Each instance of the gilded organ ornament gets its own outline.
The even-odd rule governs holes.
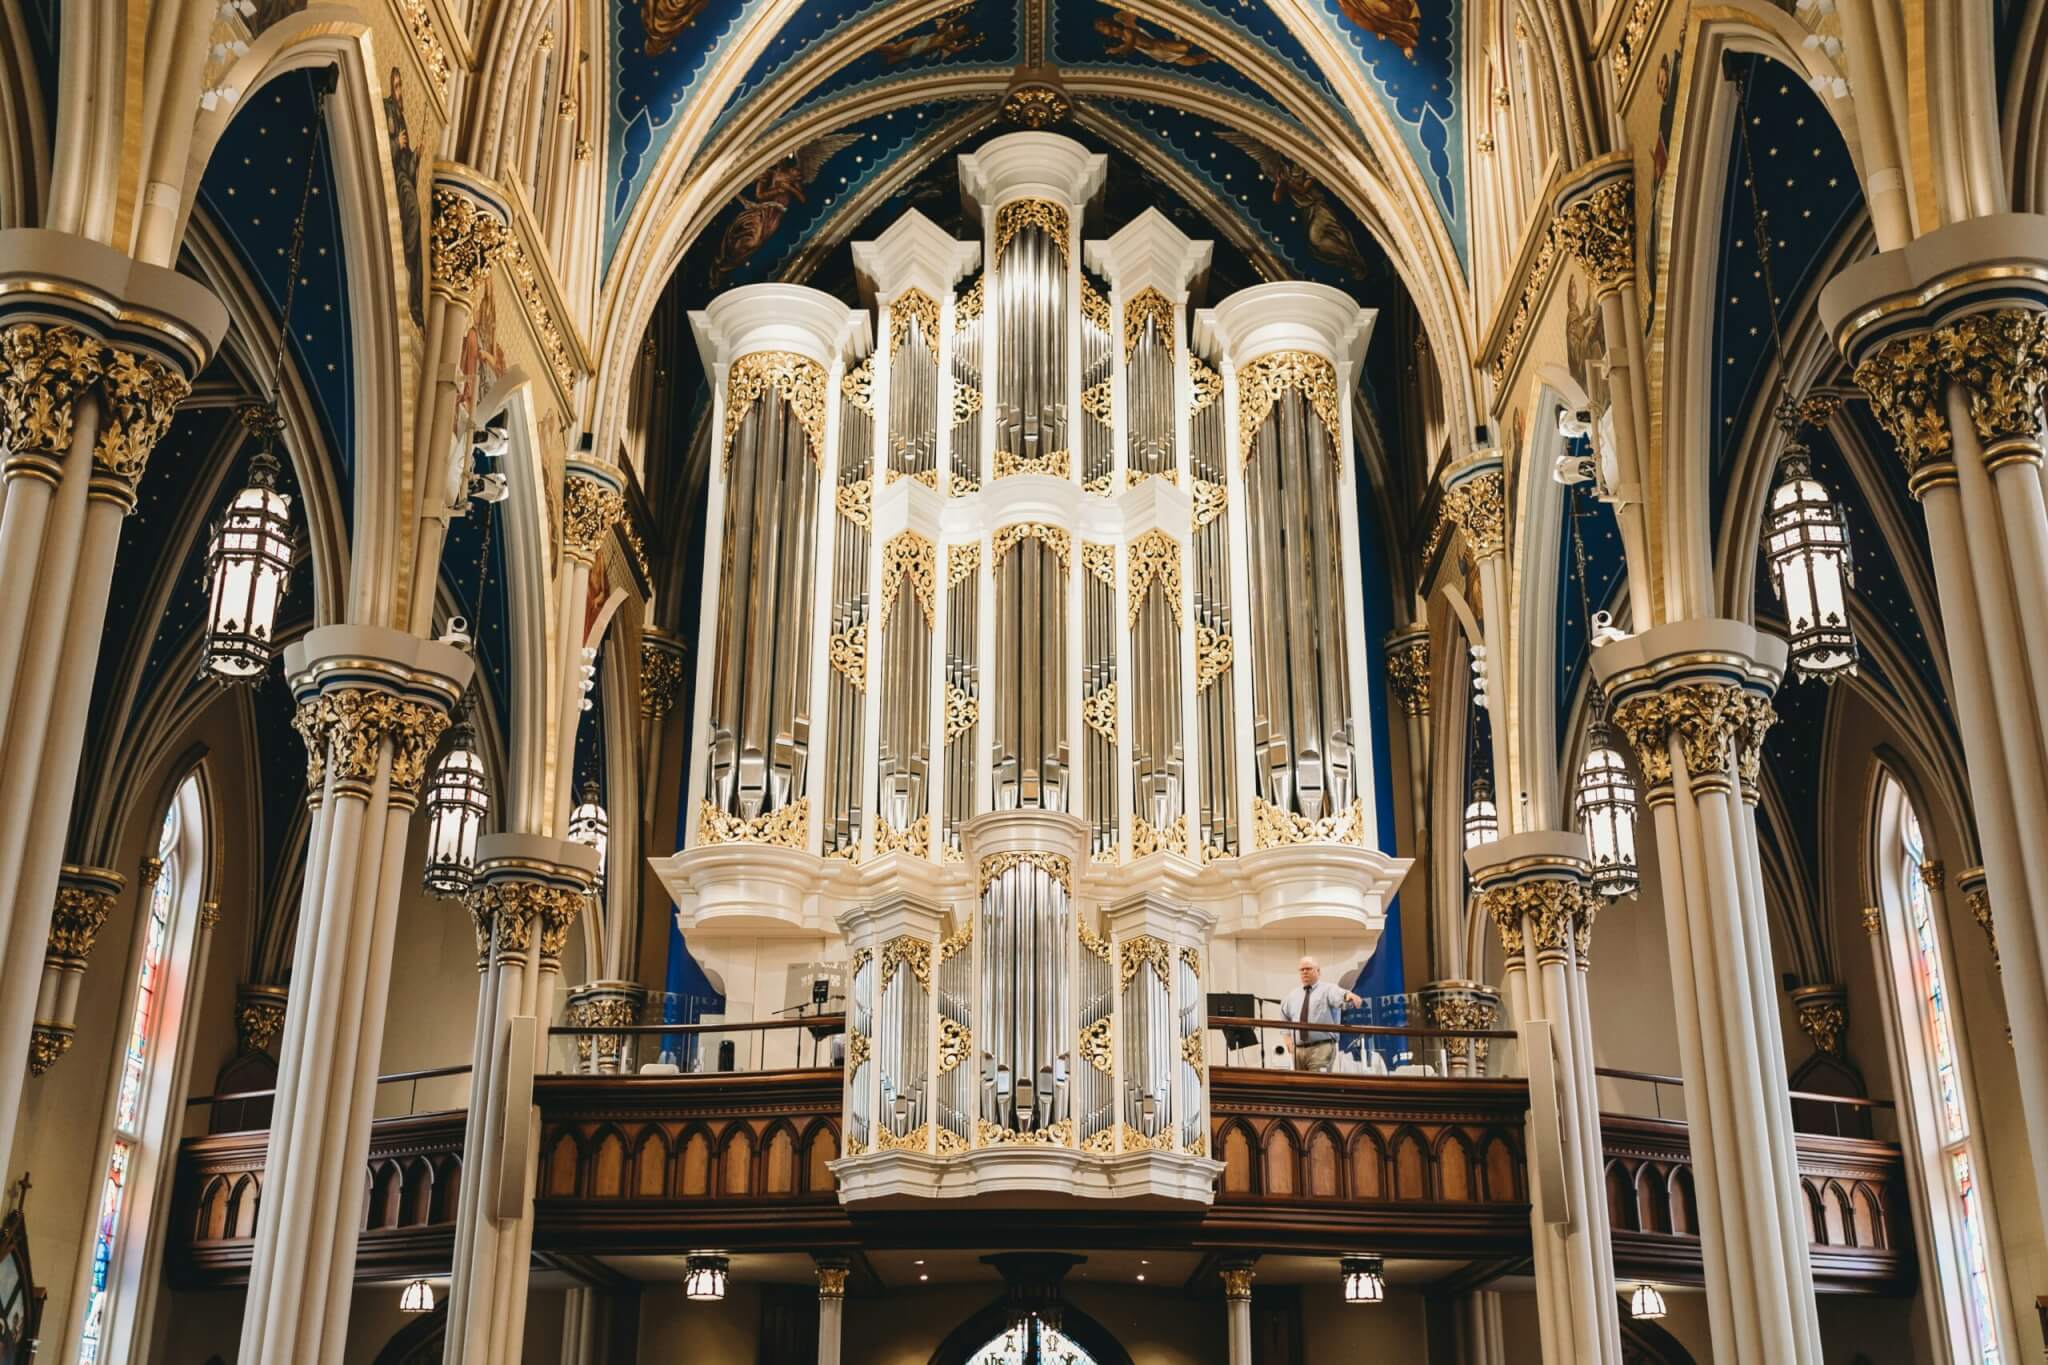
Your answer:
[[[883,547],[881,573],[881,599],[878,611],[878,629],[886,630],[893,607],[904,583],[910,582],[927,629],[934,628],[936,616],[936,593],[937,551],[933,543],[911,530],[894,535]]]
[[[1118,708],[1117,684],[1110,681],[1083,699],[1082,717],[1085,724],[1111,745],[1115,745]]]
[[[1362,800],[1355,800],[1347,807],[1329,816],[1314,820],[1293,812],[1285,811],[1260,798],[1254,797],[1254,848],[1262,849],[1312,843],[1366,844],[1366,830]]]
[[[1021,541],[1028,538],[1040,540],[1058,556],[1064,566],[1070,559],[1071,539],[1066,529],[1041,523],[1018,523],[999,529],[992,537],[992,557],[999,562]]]
[[[1124,355],[1128,361],[1145,335],[1148,324],[1155,329],[1160,343],[1170,357],[1174,352],[1173,304],[1155,288],[1145,287],[1124,302]]]
[[[1111,1017],[1106,1015],[1081,1029],[1078,1041],[1078,1050],[1082,1058],[1103,1075],[1111,1075],[1113,1070],[1113,1027]]]
[[[804,797],[774,810],[749,819],[724,812],[707,800],[701,804],[698,831],[699,842],[705,844],[730,843],[756,843],[789,848],[805,847],[809,818],[809,797]]]
[[[986,896],[991,885],[1003,874],[1019,866],[1034,866],[1057,883],[1065,893],[1072,895],[1070,860],[1062,855],[1032,851],[991,854],[982,858],[979,869],[979,893]]]
[[[1128,549],[1129,579],[1129,599],[1127,607],[1127,627],[1135,625],[1148,593],[1156,583],[1165,592],[1165,609],[1176,623],[1180,617],[1181,595],[1181,555],[1179,543],[1163,531],[1153,530],[1144,533],[1131,542]]]
[[[929,991],[931,980],[932,944],[927,940],[910,935],[900,935],[885,942],[877,954],[881,986],[885,991],[892,981],[899,967],[907,966],[921,987]]]
[[[1138,935],[1121,940],[1117,945],[1119,953],[1119,986],[1127,990],[1142,968],[1151,967],[1161,987],[1165,989],[1169,985],[1172,956],[1171,946],[1162,939],[1149,935]]]
[[[1028,228],[1038,228],[1049,237],[1059,252],[1063,262],[1068,259],[1069,213],[1065,206],[1054,201],[1037,198],[1023,198],[1006,203],[998,210],[995,231],[996,243],[993,264],[999,266],[1008,246],[1017,233]]]
[[[1061,449],[1036,457],[1025,457],[1010,451],[998,451],[995,463],[995,478],[1000,479],[1019,475],[1038,474],[1064,479],[1071,478],[1071,463],[1069,451]]]
[[[867,675],[867,627],[863,622],[831,635],[828,645],[828,658],[831,666],[844,677],[854,689],[865,691]]]
[[[721,442],[721,457],[728,470],[733,457],[733,439],[756,401],[771,393],[788,403],[808,439],[808,451],[814,463],[823,466],[826,371],[817,361],[795,353],[779,351],[759,351],[742,356],[731,364],[726,387],[724,427]]]
[[[1284,350],[1267,353],[1239,369],[1237,376],[1239,417],[1238,439],[1240,463],[1249,463],[1258,433],[1281,397],[1291,390],[1301,392],[1325,427],[1334,448],[1342,448],[1335,367],[1328,359],[1308,351]]]
[[[936,367],[940,359],[938,342],[940,327],[938,302],[920,289],[914,287],[906,290],[890,303],[890,346],[892,356],[910,340],[913,323],[917,327],[925,343],[928,362]]]

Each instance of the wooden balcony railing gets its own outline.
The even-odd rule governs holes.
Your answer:
[[[1530,1254],[1522,1080],[1314,1074],[1218,1066],[1211,1070],[1212,1151],[1223,1167],[1214,1204],[1202,1212],[1005,1210],[999,1217],[1003,1245],[1340,1251],[1366,1246],[1397,1255],[1491,1260],[1512,1267]],[[663,1077],[541,1076],[534,1085],[541,1126],[534,1249],[539,1253],[673,1253],[708,1245],[765,1250],[986,1246],[992,1234],[988,1210],[911,1204],[850,1214],[840,1205],[828,1164],[839,1155],[841,1074],[832,1068]],[[1802,1134],[1797,1139],[1817,1286],[1828,1292],[1909,1292],[1914,1272],[1899,1150],[1885,1142]],[[378,1120],[365,1176],[370,1191],[357,1272],[366,1277],[445,1274],[450,1263],[465,1114],[455,1111]],[[1701,1279],[1697,1202],[1683,1121],[1603,1115],[1608,1197],[1618,1276],[1683,1282]],[[264,1131],[189,1138],[180,1150],[172,1227],[173,1274],[182,1285],[221,1284],[246,1280],[263,1179]]]

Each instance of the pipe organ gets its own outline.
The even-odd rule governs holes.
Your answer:
[[[913,210],[853,255],[876,319],[799,285],[750,285],[691,315],[715,383],[718,432],[689,778],[701,818],[666,872],[694,947],[712,934],[843,937],[850,964],[846,1198],[992,1191],[1056,1179],[1075,1194],[1206,1199],[1203,963],[1212,935],[1339,933],[1370,943],[1405,864],[1378,848],[1373,803],[1349,404],[1373,318],[1338,290],[1300,283],[1262,284],[1193,314],[1189,299],[1211,251],[1152,209],[1107,238],[1083,241],[1082,216],[1103,175],[1103,159],[1063,136],[1019,132],[961,158],[962,187],[983,222],[980,241],[956,241]]]

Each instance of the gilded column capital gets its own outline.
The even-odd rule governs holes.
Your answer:
[[[1670,740],[1676,735],[1691,791],[1732,790],[1729,775],[1731,762],[1747,796],[1754,793],[1760,770],[1762,740],[1776,716],[1769,698],[1735,683],[1715,681],[1677,682],[1661,691],[1631,694],[1615,705],[1611,721],[1630,741],[1650,788],[1667,787],[1674,779]]]
[[[1522,969],[1525,944],[1523,917],[1517,900],[1510,887],[1496,887],[1479,891],[1477,898],[1479,913],[1492,922],[1499,936],[1507,969],[1511,971]]]
[[[2002,967],[1985,870],[1980,866],[1968,869],[1958,875],[1957,884],[1972,917],[1984,933],[1996,968],[2002,971]]]
[[[1479,982],[1456,980],[1429,982],[1419,991],[1425,1021],[1430,1028],[1451,1030],[1486,1031],[1494,1029],[1499,1021],[1500,998],[1498,990]],[[1476,1064],[1483,1065],[1488,1057],[1490,1039],[1454,1037],[1444,1040],[1446,1053],[1453,1058],[1464,1058],[1469,1054]]]
[[[1949,377],[1966,390],[1973,425],[1984,444],[1984,461],[1989,469],[2014,458],[2040,462],[2042,452],[2040,427],[2044,390],[2048,390],[2048,313],[2036,308],[2013,307],[1966,315],[1935,330],[1937,352]]]
[[[1945,884],[1946,875],[1944,862],[1937,859],[1930,859],[1919,863],[1918,872],[1921,880],[1931,896],[1939,896]]]
[[[617,982],[592,982],[575,988],[570,994],[564,1008],[564,1023],[571,1027],[588,1028],[623,1028],[639,1023],[646,992],[636,984]],[[585,1070],[616,1071],[623,1051],[624,1035],[584,1033],[575,1037],[579,1066]]]
[[[1431,710],[1431,655],[1429,637],[1425,629],[1417,628],[1390,635],[1386,647],[1386,665],[1390,686],[1404,713],[1411,717],[1427,716]]]
[[[1253,1268],[1249,1264],[1235,1265],[1222,1266],[1218,1273],[1227,1300],[1248,1301],[1252,1296],[1252,1283],[1255,1278]]]
[[[466,190],[447,183],[435,183],[432,194],[432,217],[429,241],[430,264],[429,277],[432,292],[460,306],[473,308],[497,261],[513,238],[504,217]]]
[[[679,696],[684,672],[682,642],[649,630],[643,632],[641,644],[641,666],[639,690],[641,715],[648,720],[659,721],[669,714]]]
[[[0,329],[0,449],[7,450],[9,466],[26,457],[45,457],[46,462],[60,462],[71,446],[78,398],[96,386],[105,364],[105,350],[98,338],[70,325],[17,322]],[[54,483],[56,476],[53,469],[43,474]]]
[[[1945,378],[1935,341],[1923,332],[1887,342],[1854,367],[1853,380],[1869,399],[1872,413],[1894,441],[1907,469],[1909,488],[1915,497],[1923,496],[1928,488],[1953,482],[1952,439],[1945,416],[1944,394]]]
[[[511,833],[486,834],[478,842],[476,881],[466,900],[477,932],[480,970],[488,965],[494,949],[498,959],[524,961],[537,944],[543,970],[556,970],[574,920],[588,902],[597,864],[597,850],[577,842]]]
[[[46,951],[46,965],[59,970],[83,971],[101,930],[127,879],[113,870],[67,864],[62,868],[54,901]]]
[[[1839,1059],[1844,1056],[1843,1036],[1846,1029],[1847,990],[1839,984],[1825,983],[1799,987],[1790,992],[1798,1024],[1809,1037],[1817,1052]]]
[[[1609,178],[1588,193],[1558,208],[1552,228],[1559,244],[1588,272],[1597,296],[1615,292],[1634,280],[1634,189],[1632,177]]]
[[[69,1049],[73,1040],[73,1029],[37,1019],[32,1026],[28,1066],[32,1076],[45,1075]]]
[[[306,745],[308,797],[317,801],[331,771],[336,792],[365,796],[378,775],[385,740],[392,742],[390,791],[393,804],[408,808],[416,801],[428,760],[450,720],[447,711],[438,705],[364,686],[345,686],[299,700],[292,723]]]
[[[115,345],[107,347],[102,378],[102,412],[94,456],[95,473],[112,486],[112,498],[126,510],[134,505],[136,490],[153,449],[169,429],[178,407],[190,392],[190,380],[184,373],[155,355]]]
[[[1481,910],[1494,922],[1511,970],[1527,945],[1535,948],[1541,962],[1568,962],[1576,955],[1580,966],[1587,966],[1591,929],[1601,901],[1592,890],[1583,834],[1559,831],[1527,831],[1468,849],[1465,860],[1479,891]]]
[[[234,1022],[240,1050],[244,1053],[270,1052],[284,1025],[288,1001],[285,987],[244,982],[238,989]]]
[[[1432,536],[1432,546],[1441,539],[1446,527],[1454,527],[1463,534],[1466,556],[1473,562],[1501,554],[1505,547],[1505,484],[1503,472],[1496,468],[1461,481],[1446,490],[1441,501],[1438,526]]]
[[[602,477],[583,468],[572,467],[565,482],[562,516],[562,541],[565,555],[573,561],[587,565],[595,564],[604,538],[625,514],[624,493],[613,480]]]
[[[820,1299],[835,1300],[844,1299],[849,1269],[846,1265],[834,1262],[820,1262],[816,1269],[819,1295]]]

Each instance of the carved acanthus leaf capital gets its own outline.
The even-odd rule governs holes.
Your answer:
[[[1560,210],[1553,228],[1559,243],[1590,274],[1598,295],[1620,289],[1634,278],[1634,191],[1631,179],[1610,181]]]
[[[1935,341],[1947,374],[1966,389],[1974,427],[1992,455],[2001,446],[2018,442],[2038,453],[2043,394],[2048,387],[2048,312],[2032,309],[2010,308],[1968,315],[1936,330]]]
[[[436,185],[432,195],[432,220],[429,240],[431,291],[465,308],[473,308],[482,290],[487,286],[497,260],[512,239],[506,223],[469,195]]]
[[[1429,715],[1431,708],[1431,664],[1429,640],[1426,635],[1417,635],[1390,648],[1385,655],[1390,686],[1404,713],[1412,717]]]
[[[1925,333],[1892,340],[1856,366],[1852,378],[1868,397],[1874,416],[1892,437],[1906,465],[1910,483],[1917,491],[1923,471],[1948,465],[1953,446],[1944,413],[1944,376],[1934,340]]]
[[[621,491],[587,475],[571,473],[565,484],[562,515],[563,552],[571,559],[586,564],[594,563],[604,538],[621,519],[625,511],[625,499]]]
[[[1463,534],[1466,554],[1474,562],[1501,553],[1505,547],[1505,486],[1503,473],[1496,468],[1467,479],[1445,491],[1440,508],[1440,526],[1453,525]],[[1440,530],[1432,540],[1441,538]]]

